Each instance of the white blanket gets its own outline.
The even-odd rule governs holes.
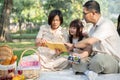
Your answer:
[[[67,70],[53,72],[41,72],[40,78],[37,80],[88,80],[88,78],[84,75],[75,75],[72,71],[71,69]],[[98,80],[120,80],[120,74],[101,74],[103,75],[99,75],[97,79]]]

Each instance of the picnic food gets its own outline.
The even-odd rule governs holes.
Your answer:
[[[12,64],[17,60],[17,56],[15,55],[13,55],[11,59],[5,59],[2,61],[1,62],[2,65],[8,65]]]
[[[7,45],[2,45],[4,46],[0,46],[0,64],[5,65],[9,65],[12,57],[13,56],[13,52],[11,48]]]
[[[16,75],[11,79],[14,80],[25,80],[25,76],[23,75]]]
[[[11,59],[10,64],[12,64],[17,60],[17,56],[15,55],[13,55]]]
[[[16,64],[17,56],[13,54],[13,52],[11,48],[7,45],[2,45],[4,46],[0,46],[0,80],[13,80],[11,79],[15,76],[15,72]]]
[[[13,51],[12,50],[9,46],[5,45],[1,46],[0,47],[0,64],[3,65],[8,65],[12,64],[17,60],[17,56],[15,55],[13,55]]]

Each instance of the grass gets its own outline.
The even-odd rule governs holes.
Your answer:
[[[35,39],[37,34],[20,34],[22,35],[18,34],[11,34],[12,39]]]
[[[0,43],[0,45],[7,45],[14,49],[24,48],[22,49],[30,47],[35,47],[35,45],[34,41],[30,42],[6,42],[2,43],[4,42]]]

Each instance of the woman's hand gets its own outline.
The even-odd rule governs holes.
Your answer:
[[[45,39],[41,38],[37,38],[36,41],[36,46],[47,46],[45,44],[47,41]]]
[[[63,52],[61,50],[56,48],[55,51],[57,55],[59,55]]]

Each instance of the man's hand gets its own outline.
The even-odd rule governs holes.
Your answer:
[[[68,51],[71,51],[74,47],[74,45],[70,43],[65,43],[66,48],[67,46]]]

